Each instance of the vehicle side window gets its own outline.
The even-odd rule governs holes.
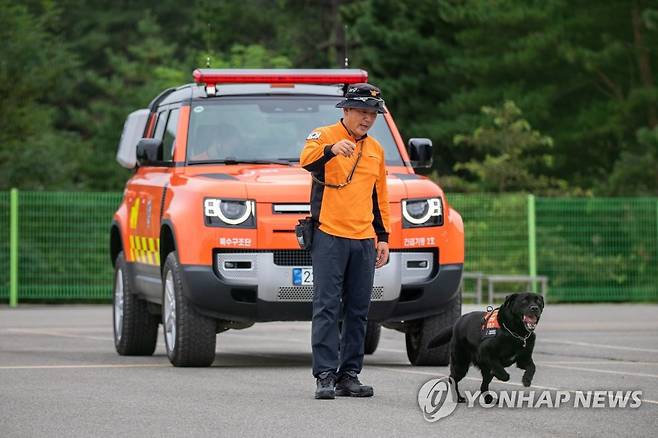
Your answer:
[[[163,111],[158,114],[158,116],[154,133],[153,138],[158,139],[163,139],[163,136],[167,120],[167,117],[169,113],[169,111]]]
[[[174,109],[170,111],[164,134],[163,143],[163,161],[171,161],[173,158],[175,139],[176,141],[176,133],[178,122],[178,117],[179,109]]]

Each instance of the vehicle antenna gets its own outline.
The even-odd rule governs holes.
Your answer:
[[[206,63],[206,68],[210,68],[211,66],[210,47],[211,27],[211,23],[209,22],[207,23],[208,27],[208,31],[206,33],[206,48],[207,52]]]
[[[344,67],[347,68],[349,67],[348,48],[348,39],[347,41],[348,35],[347,33],[348,27],[346,23],[344,26]]]

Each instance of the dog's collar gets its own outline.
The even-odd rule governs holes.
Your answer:
[[[510,330],[505,324],[506,323],[502,323],[502,326],[514,337],[522,341],[524,349],[526,347],[527,339],[531,336],[533,332],[529,331],[527,335],[524,337],[517,334]]]

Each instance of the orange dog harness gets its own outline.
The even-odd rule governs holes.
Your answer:
[[[500,328],[500,324],[498,320],[498,313],[499,309],[494,309],[494,310],[487,312],[483,317],[481,328],[481,338],[491,337],[495,336]]]

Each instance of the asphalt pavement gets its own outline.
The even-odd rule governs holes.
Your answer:
[[[257,324],[246,330],[219,333],[215,363],[209,368],[173,368],[167,360],[161,334],[155,354],[150,357],[121,357],[115,352],[112,337],[112,310],[110,306],[20,306],[16,309],[0,307],[0,437],[128,437],[347,436],[558,437],[654,437],[658,426],[658,305],[548,305],[537,329],[535,360],[538,369],[531,388],[521,387],[521,370],[510,368],[510,382],[493,381],[492,391],[567,391],[574,399],[578,391],[642,391],[640,407],[575,407],[569,402],[557,407],[469,407],[459,404],[452,414],[435,422],[426,422],[419,406],[417,394],[426,381],[448,375],[448,367],[411,367],[406,357],[403,333],[385,329],[377,351],[366,358],[361,380],[375,387],[374,398],[313,399],[314,380],[311,374],[310,322]],[[459,389],[477,391],[480,381],[479,372],[472,368]],[[483,306],[464,306],[464,312],[483,309]]]

